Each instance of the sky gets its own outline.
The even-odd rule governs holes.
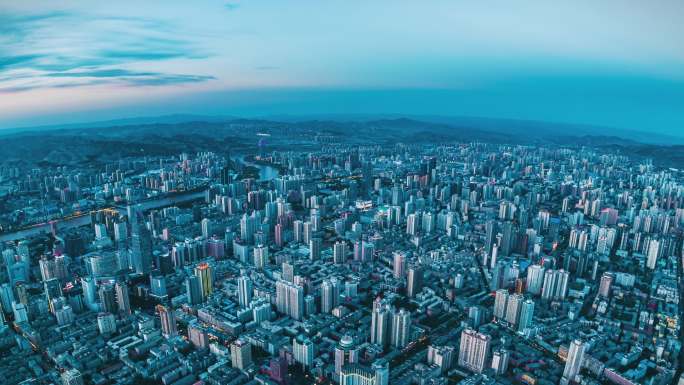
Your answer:
[[[336,1],[318,0],[154,1],[26,1],[0,0],[0,129],[182,113],[253,117],[279,115],[356,114],[405,114],[523,119],[588,124],[684,136],[684,1],[676,0],[470,1]]]

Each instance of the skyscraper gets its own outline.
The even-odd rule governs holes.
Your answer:
[[[199,279],[203,301],[213,292],[213,281],[212,270],[210,266],[206,263],[201,263],[196,266],[194,271],[195,275]]]
[[[646,266],[651,270],[655,269],[656,265],[662,249],[662,244],[661,240],[656,239],[652,239],[648,244],[647,253],[647,261]]]
[[[131,212],[132,217],[130,218],[131,224],[131,239],[130,262],[135,273],[142,274],[146,274],[150,272],[152,268],[152,251],[153,251],[151,234],[145,224],[143,216],[138,208],[131,209],[129,205],[129,212]]]
[[[281,280],[276,283],[276,306],[278,311],[287,315],[297,320],[301,320],[303,318],[304,310],[304,289],[296,284]]]
[[[358,362],[359,358],[359,350],[355,343],[353,338],[350,335],[346,335],[341,338],[334,351],[335,373],[339,375],[343,366],[347,364],[353,364]]]
[[[576,339],[571,342],[569,347],[568,354],[565,367],[564,366],[563,377],[566,381],[575,381],[575,380],[581,369],[584,358],[585,348],[585,344],[580,340]]]
[[[389,338],[388,338],[390,327],[390,310],[387,305],[380,303],[380,301],[376,300],[373,307],[371,325],[371,342],[379,345],[384,348],[389,344]]]
[[[479,333],[472,329],[469,328],[462,331],[459,352],[458,365],[477,373],[481,373],[487,365],[491,341],[491,337],[485,334]]]
[[[497,375],[503,375],[507,370],[510,357],[510,352],[503,348],[497,350],[493,352],[492,357],[492,362],[491,367]]]
[[[110,334],[116,332],[117,328],[116,320],[114,315],[110,313],[99,313],[97,317],[97,321],[98,327],[100,334]]]
[[[393,273],[395,278],[400,279],[404,277],[406,268],[406,254],[399,252],[394,252],[393,257]]]
[[[310,367],[313,362],[315,351],[314,353],[315,346],[311,340],[303,335],[299,335],[293,339],[293,352],[294,360],[298,363],[305,367]]]
[[[408,268],[407,279],[407,295],[410,297],[415,297],[422,290],[423,284],[423,270],[419,265],[415,265]]]
[[[116,302],[117,302],[119,312],[127,315],[131,313],[130,302],[128,287],[125,282],[121,281],[117,281],[115,285]]]
[[[338,241],[334,243],[333,252],[333,260],[335,264],[340,264],[344,263],[346,259],[347,249],[347,245],[345,241]]]
[[[109,284],[103,284],[100,288],[98,292],[99,297],[100,301],[100,305],[103,312],[112,313],[116,313],[118,309],[115,290],[113,285]]]
[[[309,256],[312,261],[320,259],[321,255],[322,243],[322,239],[317,237],[314,237],[310,239],[309,243],[309,247],[310,251]]]
[[[614,274],[613,274],[609,272],[605,272],[601,277],[600,284],[598,292],[599,296],[603,297],[604,298],[608,298],[610,295],[610,290],[612,283],[614,279]]]
[[[511,327],[515,328],[517,327],[521,311],[524,299],[524,296],[521,294],[514,294],[509,296],[507,305],[506,310],[506,321]]]
[[[251,347],[250,343],[243,339],[239,338],[231,345],[231,362],[233,367],[238,369],[243,370],[252,364],[252,360]]]
[[[439,346],[429,345],[427,355],[427,360],[428,364],[433,364],[439,366],[441,373],[446,373],[451,367],[453,363],[454,355],[454,348],[450,346]]]
[[[535,302],[530,299],[526,299],[522,304],[517,328],[519,332],[524,332],[526,329],[531,327],[533,322]]]
[[[254,240],[254,236],[255,228],[256,227],[254,218],[244,213],[240,221],[240,237],[242,241],[248,244],[252,244]]]
[[[203,237],[208,239],[213,233],[212,232],[212,224],[210,219],[206,218],[203,218],[201,222],[202,235]]]
[[[191,305],[195,305],[199,304],[203,302],[201,282],[199,277],[193,275],[186,278],[185,283],[186,292],[188,303]]]
[[[165,306],[161,305],[157,305],[156,309],[160,317],[162,333],[165,337],[169,338],[178,335],[177,330],[175,314],[174,310]]]
[[[504,289],[500,289],[496,291],[495,298],[494,309],[493,313],[495,318],[500,319],[504,319],[506,315],[507,304],[509,295],[508,290]]]
[[[240,276],[237,281],[238,285],[238,298],[240,306],[244,308],[249,306],[252,298],[252,282],[250,278],[246,276]]]
[[[543,266],[534,264],[535,265],[530,265],[527,269],[527,275],[526,280],[527,292],[534,295],[540,295],[544,279],[544,274],[545,270]]]
[[[321,312],[326,313],[330,313],[334,308],[338,306],[340,293],[340,285],[338,280],[334,277],[324,280],[321,285],[320,292],[321,290]]]
[[[253,262],[256,269],[261,270],[268,264],[269,256],[269,252],[268,247],[260,244],[254,248],[253,253]]]
[[[398,348],[402,348],[406,346],[410,342],[411,334],[411,313],[404,309],[402,309],[399,311],[394,313],[392,317],[391,342],[392,346]]]
[[[544,283],[542,289],[542,300],[564,300],[567,293],[569,274],[567,271],[561,269],[559,270],[547,270],[544,275]]]

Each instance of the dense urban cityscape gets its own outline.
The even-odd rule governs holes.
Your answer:
[[[0,0],[0,385],[684,385],[684,302],[684,95],[684,0],[429,0],[200,0],[64,0]]]
[[[365,144],[335,134],[300,138],[306,145],[277,146],[270,133],[255,133],[253,148],[239,152],[229,146],[167,155],[128,155],[116,161],[32,164],[7,162],[0,167],[2,267],[0,275],[0,377],[3,384],[89,384],[238,385],[338,384],[343,385],[640,384],[653,385],[682,383],[681,283],[684,218],[684,176],[680,170],[625,153],[586,146],[504,144],[483,141]]]

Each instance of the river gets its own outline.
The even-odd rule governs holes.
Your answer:
[[[233,157],[233,161],[238,161],[248,166],[255,167],[259,169],[259,181],[269,181],[279,176],[279,170],[271,166],[259,164],[245,160],[245,155],[240,155]]]
[[[185,193],[180,193],[173,196],[162,196],[139,203],[144,211],[154,209],[171,206],[180,203],[184,203],[204,198],[205,190]],[[29,226],[19,230],[0,234],[0,242],[20,240],[29,237],[50,232],[51,228],[50,222],[44,222]],[[91,224],[91,217],[89,212],[84,214],[66,217],[52,221],[56,224],[58,230],[61,231]],[[234,160],[238,160],[247,165],[258,168],[260,181],[269,181],[279,176],[279,170],[273,167],[249,162],[244,160],[244,154],[233,158]],[[113,206],[109,209],[115,209],[119,210],[122,208]]]

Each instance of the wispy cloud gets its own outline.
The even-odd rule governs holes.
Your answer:
[[[191,40],[181,37],[168,37],[171,32],[181,35],[172,23],[162,20],[133,17],[103,16],[72,13],[60,11],[40,14],[0,14],[0,92],[6,93],[19,92],[42,88],[61,88],[82,87],[109,83],[136,86],[158,86],[205,82],[216,78],[206,74],[189,74],[160,71],[165,61],[202,59],[210,56],[196,47]],[[131,70],[130,66],[148,68],[152,71]]]

